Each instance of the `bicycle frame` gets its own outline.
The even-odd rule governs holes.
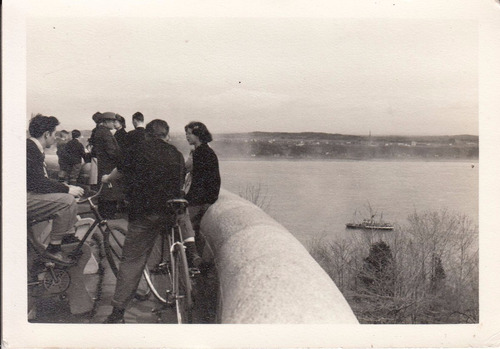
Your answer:
[[[105,219],[104,220],[98,211],[96,204],[91,200],[100,195],[103,185],[102,184],[99,190],[96,194],[82,200],[78,200],[76,204],[82,204],[89,201],[90,208],[92,212],[96,218],[92,224],[88,229],[81,240],[78,244],[70,253],[70,255],[76,256],[81,249],[83,245],[91,235],[96,226],[99,226],[102,233],[104,234],[102,227],[108,223]],[[32,224],[28,224],[28,241],[33,245],[35,250],[40,254],[42,249],[42,244],[38,242],[33,233],[32,229],[30,229],[32,225],[42,222],[43,221],[36,221]],[[57,265],[57,261],[53,263]]]
[[[168,274],[172,281],[172,289],[167,291],[167,303],[174,303],[176,295],[173,293],[176,288],[176,283],[178,279],[177,275],[175,273],[176,270],[175,265],[175,258],[174,253],[176,245],[184,249],[185,248],[183,243],[182,232],[177,222],[177,216],[176,221],[174,225],[170,227],[167,227],[166,231],[162,232],[160,241],[161,243],[161,248],[160,263],[157,265],[160,266],[165,263],[168,265],[166,269]],[[166,252],[165,245],[166,243],[168,247],[168,263],[165,259],[164,253]]]
[[[161,234],[160,252],[156,254],[153,259],[156,263],[152,266],[147,265],[143,273],[153,294],[163,304],[176,307],[177,318],[179,323],[190,322],[192,305],[190,273],[185,254],[185,247],[183,241],[182,230],[179,224],[179,220],[185,209],[187,201],[182,199],[168,201],[175,214],[175,222],[171,225],[167,225]],[[158,315],[158,319],[161,319],[160,314],[165,311],[166,307],[161,307],[152,311]],[[167,254],[166,248],[168,247],[168,261],[166,260]]]
[[[185,249],[183,242],[182,236],[182,232],[179,225],[176,223],[174,226],[170,228],[170,232],[167,235],[167,240],[170,247],[169,250],[170,266],[172,274],[172,290],[169,290],[173,293],[172,295],[174,299],[180,296],[174,293],[178,289],[178,285],[176,284],[179,280],[179,275],[176,274],[177,269],[175,264],[176,262],[174,254],[175,249],[176,245],[182,247],[180,248]],[[178,239],[176,239],[176,230],[178,233]]]
[[[75,251],[79,251],[83,245],[92,233],[97,225],[98,226],[102,234],[105,234],[105,229],[102,228],[107,224],[107,220],[102,218],[97,208],[97,205],[93,203],[92,199],[98,196],[101,190],[100,189],[98,193],[77,203],[82,204],[87,201],[89,202],[90,208],[92,212],[96,218],[86,232],[81,240],[75,248],[71,253]]]
[[[47,260],[42,256],[45,249],[44,245],[38,241],[33,232],[32,226],[43,221],[34,221],[28,224],[28,231],[27,236],[28,244],[32,246],[40,261],[45,267],[47,271],[40,271],[48,274],[52,279],[49,285],[47,286],[43,283],[46,281],[45,277],[40,280],[30,282],[28,280],[28,286],[34,286],[43,285],[50,292],[49,286],[60,284],[62,278],[68,278],[66,287],[58,289],[55,293],[62,293],[68,288],[71,281],[66,271],[67,268],[77,263],[78,257],[84,245],[93,232],[97,225],[104,234],[104,230],[102,227],[106,225],[107,221],[102,218],[97,209],[97,206],[93,203],[92,199],[98,196],[102,189],[102,184],[101,187],[97,193],[85,199],[77,201],[77,204],[82,204],[88,201],[92,212],[96,218],[75,248],[70,251],[69,255],[75,258],[75,263],[69,266],[65,265],[61,265],[55,261],[51,261]],[[33,262],[36,263],[36,257],[33,256]]]

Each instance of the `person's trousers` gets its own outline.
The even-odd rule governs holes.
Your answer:
[[[142,273],[159,233],[166,228],[168,222],[166,216],[150,215],[141,219],[130,221],[128,225],[128,231],[125,240],[122,252],[122,259],[120,263],[114,295],[112,302],[113,306],[120,309],[125,309],[134,296],[140,281]],[[183,232],[183,238],[194,237],[194,233],[191,228],[191,232]],[[189,217],[185,216],[184,221],[189,222]],[[182,230],[183,228],[181,222],[178,222]]]
[[[76,185],[81,172],[82,167],[83,167],[82,163],[78,163],[70,165],[69,170],[68,177],[69,175],[69,184],[72,185]]]
[[[57,193],[43,194],[28,192],[27,195],[27,216],[28,220],[44,221],[51,219],[53,220],[51,233],[50,234],[51,240],[61,240],[65,235],[74,234],[74,225],[77,221],[77,205],[75,199],[72,195],[65,193]]]
[[[205,244],[205,239],[200,231],[200,227],[201,221],[205,213],[212,204],[203,204],[201,205],[189,206],[188,209],[189,217],[191,222],[192,228],[194,231],[197,250],[200,255],[203,255],[203,252]]]
[[[76,185],[82,168],[82,163],[76,163],[74,164],[64,164],[60,165],[59,180],[68,183],[72,185]]]

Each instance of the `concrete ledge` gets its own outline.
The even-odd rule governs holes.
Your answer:
[[[219,296],[218,322],[228,324],[292,324],[303,323],[357,324],[358,322],[346,300],[330,278],[309,254],[299,241],[282,226],[253,204],[225,190],[221,190],[219,200],[209,208],[202,221],[202,229],[214,254],[220,285]]]

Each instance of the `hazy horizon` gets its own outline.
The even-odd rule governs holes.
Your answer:
[[[330,134],[337,134],[345,136],[368,136],[371,134],[359,134],[351,133],[347,134],[334,132],[332,133],[328,132],[310,131],[298,131],[294,132],[278,131],[266,131],[254,130],[252,131],[230,132],[210,132],[214,135],[237,134],[264,133],[279,133],[294,134],[307,133]],[[430,135],[416,134],[373,134],[372,132],[371,136],[374,137],[450,137],[467,136],[480,137],[476,134],[434,134]],[[184,132],[170,130],[170,134],[178,136],[184,136]],[[57,131],[65,130],[70,132],[73,129],[65,129],[58,126]],[[93,129],[91,128],[87,129],[78,129],[81,131],[85,131],[89,132]],[[126,131],[129,132],[134,129],[133,128],[127,128]]]

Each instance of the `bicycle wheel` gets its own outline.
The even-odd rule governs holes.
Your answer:
[[[78,297],[74,290],[70,291],[71,284],[79,279],[78,290],[84,287],[90,297],[93,301],[93,305],[89,315],[86,319],[91,319],[96,313],[102,294],[102,288],[104,277],[104,269],[101,263],[104,258],[102,242],[100,234],[93,234],[91,238],[87,239],[79,251],[75,255],[78,261],[74,266],[67,268],[58,266],[50,268],[40,261],[33,263],[31,271],[31,282],[28,283],[28,295],[31,296],[28,303],[28,320],[31,322],[45,322],[49,323],[58,322],[66,322],[70,320],[57,310],[61,304],[60,302],[68,297]],[[75,246],[62,246],[63,250],[69,253]],[[76,279],[71,278],[76,275]],[[69,298],[70,303],[73,298]]]
[[[157,238],[147,262],[143,274],[149,288],[157,300],[164,304],[171,303],[169,298],[172,288],[172,278],[171,267],[169,261],[169,253],[164,236],[161,233]]]
[[[180,244],[175,244],[173,253],[175,262],[173,267],[174,269],[174,292],[175,298],[177,319],[179,324],[186,323],[192,323],[192,313],[193,305],[191,280],[189,276],[189,272],[186,255],[184,250],[184,246]]]

